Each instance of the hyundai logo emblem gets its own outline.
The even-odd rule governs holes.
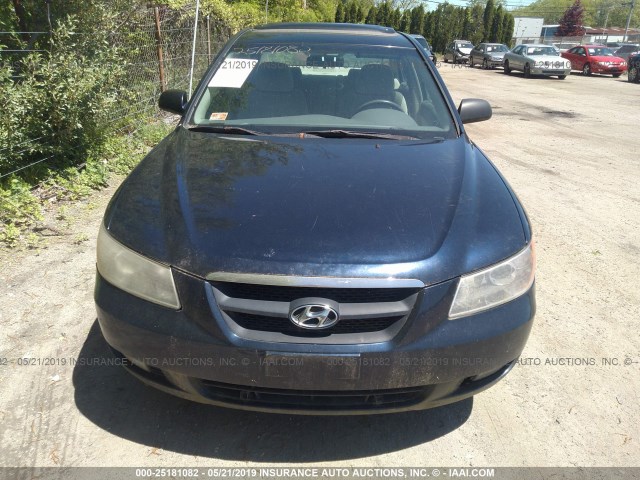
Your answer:
[[[327,305],[321,304],[310,304],[299,306],[291,310],[289,317],[294,324],[302,328],[309,329],[321,329],[328,328],[336,324],[339,319],[339,315],[334,309]]]

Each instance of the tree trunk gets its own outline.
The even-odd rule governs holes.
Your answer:
[[[18,20],[18,26],[21,33],[20,35],[22,39],[26,42],[30,42],[29,28],[27,22],[26,15],[26,11],[22,3],[22,0],[12,0],[14,8],[15,13]]]

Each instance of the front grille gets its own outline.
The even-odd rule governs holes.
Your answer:
[[[432,387],[415,387],[403,389],[367,391],[313,391],[274,389],[225,384],[206,380],[202,380],[202,392],[208,399],[248,406],[260,406],[274,408],[291,408],[311,410],[336,410],[389,408],[412,405],[425,400],[431,392]]]
[[[212,282],[213,286],[228,297],[267,301],[290,302],[298,299],[311,297],[329,299],[341,303],[373,303],[402,301],[419,290],[414,288],[332,288],[296,287],[227,282]]]
[[[332,344],[373,343],[388,341],[400,332],[408,318],[422,290],[404,283],[396,288],[388,287],[393,281],[373,279],[359,279],[359,288],[343,288],[345,279],[322,280],[321,286],[302,286],[307,279],[299,277],[281,277],[277,280],[285,285],[272,285],[261,282],[252,283],[223,280],[210,280],[210,286],[223,319],[236,335],[246,339],[265,342],[322,343]],[[300,299],[311,299],[309,303],[327,304],[339,314],[339,321],[331,327],[317,330],[299,327],[289,319],[292,308],[300,307]]]
[[[240,326],[249,330],[268,332],[275,332],[298,337],[325,337],[336,334],[346,334],[375,332],[387,329],[403,318],[402,316],[362,319],[345,319],[341,320],[333,327],[323,330],[314,330],[304,329],[296,326],[287,318],[248,314],[247,313],[229,312],[229,317]]]

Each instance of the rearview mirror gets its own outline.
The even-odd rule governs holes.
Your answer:
[[[161,93],[158,104],[160,109],[180,115],[185,113],[188,101],[187,92],[180,90],[168,90]]]
[[[462,123],[471,123],[488,120],[492,117],[492,109],[490,105],[486,100],[478,99],[463,99],[460,104],[458,110]]]

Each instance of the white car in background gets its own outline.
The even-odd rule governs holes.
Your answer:
[[[556,76],[563,81],[571,70],[571,62],[561,57],[557,49],[552,46],[541,44],[521,44],[505,54],[503,60],[504,74],[510,74],[513,70],[522,71],[525,77],[530,77],[535,75],[550,76]]]

